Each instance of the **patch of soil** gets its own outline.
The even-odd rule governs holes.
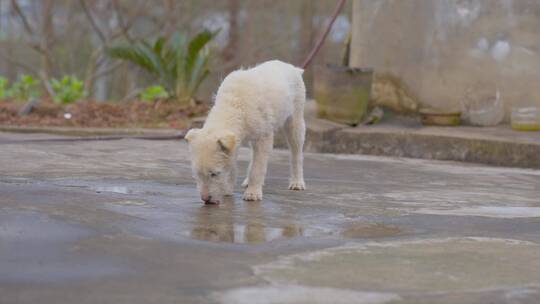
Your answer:
[[[44,99],[34,108],[30,114],[23,116],[18,115],[20,109],[24,107],[24,103],[5,101],[0,102],[0,125],[23,126],[51,126],[74,127],[113,127],[136,128],[166,128],[185,129],[189,127],[191,118],[204,115],[208,112],[209,107],[203,103],[190,107],[181,107],[172,102],[162,101],[151,102],[137,101],[118,103],[107,102],[85,101],[65,106],[58,105]]]

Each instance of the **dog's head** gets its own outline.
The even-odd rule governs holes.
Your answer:
[[[231,194],[225,192],[230,191],[228,183],[234,164],[234,157],[238,145],[236,136],[232,132],[220,130],[192,129],[184,136],[190,147],[193,176],[197,182],[197,186],[200,192],[202,200],[206,203],[218,203],[224,194]]]

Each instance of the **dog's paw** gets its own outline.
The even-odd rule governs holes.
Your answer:
[[[243,188],[247,188],[249,184],[249,179],[246,177],[242,183],[241,185]]]
[[[305,182],[301,180],[302,181],[296,181],[290,182],[288,190],[305,190],[306,186],[305,187]]]
[[[256,190],[250,189],[246,189],[245,194],[244,192],[243,199],[246,201],[258,201],[262,200],[263,194],[261,189],[254,189]]]

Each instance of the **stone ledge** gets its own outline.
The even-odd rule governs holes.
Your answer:
[[[473,135],[461,136],[453,134],[444,134],[430,133],[425,130],[393,132],[380,132],[364,128],[355,130],[345,129],[338,131],[332,139],[323,145],[326,149],[318,152],[379,155],[427,159],[471,162],[502,166],[530,168],[540,168],[540,143],[531,142],[527,143],[522,140],[515,141],[471,136]]]

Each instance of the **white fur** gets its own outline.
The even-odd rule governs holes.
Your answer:
[[[202,129],[191,129],[186,136],[191,148],[193,171],[203,200],[210,201],[209,196],[215,199],[223,195],[232,195],[236,178],[236,161],[238,149],[243,142],[251,143],[252,157],[244,184],[245,189],[244,200],[261,200],[268,159],[273,146],[274,132],[283,126],[291,153],[291,165],[289,190],[305,190],[303,175],[303,157],[302,152],[305,135],[305,124],[303,115],[305,99],[305,88],[302,76],[303,70],[283,62],[275,60],[263,63],[251,69],[234,71],[225,78],[218,90],[215,102]]]

